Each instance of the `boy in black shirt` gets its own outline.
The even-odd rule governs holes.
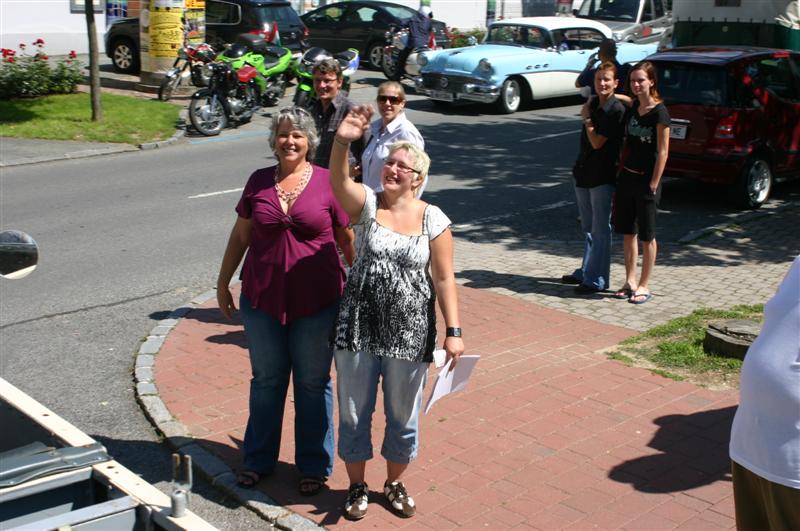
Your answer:
[[[573,169],[576,199],[586,243],[581,267],[569,275],[564,275],[561,280],[566,283],[577,283],[576,292],[588,294],[605,290],[609,285],[612,232],[610,222],[612,201],[617,164],[623,133],[623,123],[625,108],[613,95],[618,84],[616,65],[605,61],[597,69],[594,76],[594,84],[598,97],[592,99],[583,106],[581,113],[584,123],[582,131],[580,153]]]

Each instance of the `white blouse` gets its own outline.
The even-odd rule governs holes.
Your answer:
[[[383,190],[382,181],[383,164],[389,153],[389,149],[393,143],[402,140],[412,142],[424,150],[424,141],[419,131],[406,117],[405,112],[401,112],[398,116],[387,125],[384,130],[382,119],[378,119],[372,122],[368,133],[369,137],[365,140],[366,144],[362,156],[362,182],[377,193]],[[420,197],[427,183],[427,175],[417,197]]]

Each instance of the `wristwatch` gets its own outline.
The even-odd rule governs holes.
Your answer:
[[[460,327],[447,327],[446,330],[446,337],[462,337],[462,331]]]

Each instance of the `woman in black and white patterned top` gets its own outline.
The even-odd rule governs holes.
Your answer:
[[[394,512],[401,517],[414,516],[416,509],[400,478],[418,452],[418,420],[427,371],[436,342],[435,305],[437,298],[447,327],[444,347],[453,367],[463,352],[453,265],[453,241],[449,220],[439,208],[421,201],[417,196],[431,163],[428,157],[416,144],[400,141],[391,147],[383,168],[383,191],[376,194],[368,187],[351,180],[348,175],[347,148],[370,126],[371,107],[359,107],[350,112],[337,131],[330,162],[332,188],[340,204],[351,217],[359,242],[356,260],[351,269],[340,306],[334,340],[340,422],[338,453],[345,463],[350,481],[350,488],[344,510],[345,517],[355,520],[363,518],[367,512],[368,488],[364,481],[366,461],[372,458],[371,419],[375,406],[378,382],[382,381],[386,426],[381,453],[387,461],[387,478],[383,490]]]

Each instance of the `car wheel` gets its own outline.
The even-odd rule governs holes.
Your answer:
[[[382,70],[384,74],[387,79],[392,80],[399,81],[400,78],[397,74],[397,62],[394,57],[388,56],[382,58]]]
[[[367,49],[367,59],[370,65],[374,69],[381,69],[383,61],[383,43],[376,42],[369,45]]]
[[[498,100],[497,104],[500,111],[505,114],[511,114],[517,111],[521,105],[522,97],[522,92],[519,80],[514,78],[510,78],[505,80],[501,87],[499,100]]]
[[[772,188],[773,182],[773,176],[768,162],[760,158],[753,158],[746,164],[737,184],[736,194],[738,203],[743,207],[755,209],[760,207],[768,198]]]
[[[137,48],[131,39],[119,39],[113,43],[111,57],[114,70],[121,73],[130,74],[134,74],[138,72],[139,68],[139,57]]]

